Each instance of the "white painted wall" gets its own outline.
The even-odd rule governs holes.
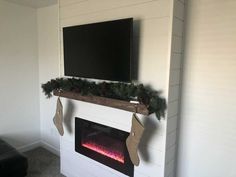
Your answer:
[[[39,106],[38,69],[37,46],[37,26],[36,19],[37,21],[36,10],[31,8],[17,5],[0,0],[0,75],[0,137],[5,139],[14,146],[19,149],[24,150],[30,147],[35,143],[37,144],[40,138],[39,122]]]
[[[51,79],[59,77],[59,36],[58,32],[59,30],[58,5],[51,6],[37,9],[38,34],[38,47],[39,69],[39,81],[40,85],[38,85],[40,88],[42,83],[45,83]],[[56,98],[47,99],[43,93],[41,88],[40,90],[40,117],[41,137],[42,143],[53,150],[59,153],[59,135],[53,123],[53,117],[55,113],[56,105]]]
[[[235,167],[236,161],[236,94],[235,90],[236,86],[236,2],[236,0],[189,0],[187,4],[185,52],[184,70],[183,77],[182,106],[181,113],[179,149],[178,164],[178,177],[236,177],[236,171]]]
[[[1,0],[0,5],[1,10],[0,15],[1,26],[0,30],[1,44],[0,48],[1,50],[1,82],[0,84],[1,88],[1,107],[0,112],[2,123],[0,126],[0,135],[6,139],[11,144],[19,149],[26,150],[36,146],[42,145],[59,154],[59,136],[55,127],[52,121],[55,109],[55,99],[46,100],[40,88],[42,83],[44,83],[51,79],[59,76],[59,40],[58,31],[59,27],[58,14],[58,5],[35,9],[30,7],[19,5]]]
[[[176,173],[176,155],[177,143],[176,139],[177,129],[177,125],[179,118],[180,91],[181,83],[181,75],[180,75],[182,68],[181,66],[182,62],[182,55],[183,51],[182,46],[183,35],[184,19],[184,15],[185,1],[175,0],[173,2],[172,27],[171,45],[170,58],[169,82],[168,105],[167,125],[166,146],[165,171],[165,176],[174,177]]]

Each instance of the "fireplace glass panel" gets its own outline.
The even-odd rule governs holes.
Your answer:
[[[133,165],[129,157],[125,141],[129,134],[128,132],[123,131],[110,127],[89,121],[79,118],[75,118],[75,150],[81,154],[86,156],[103,164],[121,172],[129,176],[133,177]]]
[[[114,139],[109,136],[101,130],[94,128],[90,128],[83,131],[83,133],[81,143],[82,146],[96,152],[115,160],[121,163],[124,163],[124,146],[122,141],[120,140]]]

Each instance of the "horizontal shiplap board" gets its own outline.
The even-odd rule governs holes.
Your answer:
[[[140,20],[153,18],[157,18],[170,17],[170,12],[169,14],[170,8],[170,2],[168,1],[162,0],[160,1],[153,1],[149,3],[134,5],[136,6],[128,6],[120,8],[113,9],[109,9],[104,11],[102,11],[86,14],[77,15],[66,18],[64,18],[61,13],[60,19],[61,17],[61,26],[67,26],[84,24],[97,22],[101,21],[105,21],[124,18],[128,18],[132,17],[136,20]],[[63,8],[59,10],[63,11]]]
[[[170,73],[170,82],[169,80],[170,86],[176,85],[179,85],[180,83],[180,71],[182,70],[178,69],[175,69],[177,70],[171,70]]]
[[[155,88],[159,90],[165,90],[166,83],[164,82],[166,81],[168,76],[166,71],[168,66],[167,65],[168,63],[166,62],[168,57],[168,36],[160,36],[156,38],[151,36],[149,37],[141,37],[139,43],[139,51],[138,55],[139,59],[139,78],[140,82],[142,82],[146,84],[150,84]],[[158,73],[162,73],[163,74],[158,74]],[[162,93],[165,94],[167,93]]]
[[[105,106],[90,103],[81,101],[67,99],[62,97],[62,101],[64,109],[64,121],[66,122],[75,117],[79,117],[88,120],[102,124],[112,127],[114,127],[128,132],[130,131],[132,115],[132,112],[130,112]],[[74,123],[74,121],[71,122]]]
[[[146,161],[146,163],[156,164],[156,165],[160,166],[164,164],[165,162],[165,153],[164,151],[156,150],[155,148],[143,146],[139,146],[139,150],[138,151],[139,157],[141,161]]]
[[[137,171],[137,170],[134,171],[134,176],[137,177],[146,177],[148,176],[142,173],[138,172]]]
[[[140,146],[143,147],[148,147],[154,149],[154,150],[164,152],[164,145],[166,140],[165,136],[159,136],[158,133],[158,129],[157,129],[158,127],[153,130],[151,130],[146,127],[145,126],[146,132],[145,131],[140,142]],[[150,137],[151,132],[152,134]]]
[[[166,164],[169,164],[173,159],[174,161],[175,157],[176,153],[175,155],[176,149],[176,145],[171,146],[168,150],[167,148],[166,154],[166,158],[165,161],[166,159]]]
[[[180,69],[182,64],[182,54],[178,53],[172,53],[171,56],[171,61],[170,68],[171,70],[176,69]]]
[[[94,0],[90,0],[88,1],[84,1],[77,4],[73,4],[72,6],[64,6],[66,7],[61,6],[60,9],[61,14],[60,14],[62,19],[67,18],[71,18],[71,17],[83,15],[88,14],[98,13],[106,11],[121,9],[129,8],[131,9],[136,8],[142,6],[146,7],[145,6],[150,4],[154,5],[156,4],[160,6],[165,0],[128,0],[130,1],[124,0],[118,0],[120,1],[114,0],[108,0],[110,1],[104,0],[98,0],[100,1]],[[147,12],[147,10],[144,11]]]
[[[184,22],[181,20],[175,17],[173,17],[173,35],[179,36],[183,36],[183,26]]]
[[[175,166],[175,161],[173,158],[173,160],[169,162],[166,166],[165,171],[165,176],[169,177],[171,173],[173,173]]]
[[[169,17],[165,17],[163,18],[155,18],[140,20],[134,20],[133,25],[133,30],[134,36],[149,36],[158,39],[159,36],[167,36],[170,32],[169,27],[170,19]]]
[[[167,133],[166,144],[166,149],[168,149],[174,145],[175,145],[176,141],[176,135],[177,131],[176,130],[172,132],[168,134]]]
[[[177,0],[178,1],[175,0],[174,3],[174,16],[182,20],[184,20],[184,4],[181,2]]]
[[[175,101],[168,103],[168,118],[172,118],[174,116],[178,114],[179,102],[177,99],[176,101]]]
[[[172,52],[177,53],[182,53],[182,37],[178,36],[173,36],[172,39]]]
[[[128,0],[130,1],[124,0],[118,0],[120,1],[114,0],[108,0],[110,1],[104,0],[90,0],[86,1],[79,1],[78,3],[74,3],[71,5],[63,6],[63,4],[60,4],[61,12],[61,18],[67,18],[75,16],[83,15],[84,14],[89,14],[104,11],[112,9],[121,8],[128,6],[133,6],[145,3],[149,3],[153,1],[158,1],[156,0]],[[63,1],[65,0],[61,0]]]
[[[168,118],[167,129],[167,134],[171,133],[172,132],[177,129],[177,126],[178,116],[174,116],[170,118]]]
[[[226,16],[232,17],[232,14],[235,12],[233,11],[235,4],[235,0],[225,0],[225,3],[222,3],[222,0],[209,0],[195,1],[189,0],[188,2],[188,6],[193,6],[196,8],[191,8],[192,14],[191,13],[191,20],[195,20],[196,19],[192,19],[192,17],[197,17],[202,18],[200,17],[214,18],[219,17],[220,19],[225,17]],[[197,12],[202,14],[198,15],[200,14],[195,14]],[[204,15],[208,14],[210,15],[206,16]],[[229,12],[230,13],[225,13],[225,12]],[[222,15],[219,15],[220,14]]]
[[[168,102],[172,102],[178,100],[179,98],[179,87],[181,86],[177,85],[174,85],[169,87],[169,91]]]
[[[171,172],[170,173],[168,177],[176,177],[175,169]]]
[[[179,104],[178,106],[179,101],[177,101],[179,100],[168,103],[168,114],[167,112],[168,116],[167,114],[168,118],[172,118],[174,116],[178,114],[178,108]]]
[[[140,161],[140,162],[139,166],[134,168],[136,172],[140,173],[141,174],[145,174],[146,177],[162,177],[164,176],[163,172],[164,173],[163,165],[161,166],[155,164],[149,163],[145,161]]]

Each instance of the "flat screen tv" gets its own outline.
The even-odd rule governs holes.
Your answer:
[[[64,75],[69,76],[87,78],[101,79],[103,80],[122,81],[126,82],[132,80],[131,72],[132,50],[132,43],[133,21],[132,17],[127,19],[124,19],[83,25],[67,27],[63,27],[63,37],[64,59]]]

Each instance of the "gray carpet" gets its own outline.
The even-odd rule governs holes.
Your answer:
[[[25,154],[28,159],[29,166],[28,173],[27,177],[65,177],[64,175],[60,174],[60,161],[59,157],[48,151],[43,148],[40,147],[33,150],[26,152]]]

